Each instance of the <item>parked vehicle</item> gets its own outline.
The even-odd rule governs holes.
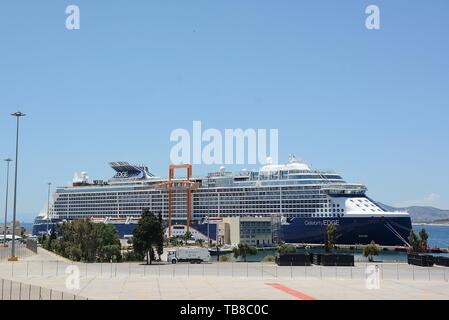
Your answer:
[[[180,262],[200,263],[205,262],[209,262],[211,257],[209,252],[207,248],[191,247],[183,247],[174,249],[168,251],[167,258],[167,262],[171,262],[173,264]]]

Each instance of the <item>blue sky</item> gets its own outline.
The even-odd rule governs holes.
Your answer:
[[[168,1],[43,1],[1,0],[0,12],[0,158],[13,157],[15,120],[8,114],[19,108],[29,115],[22,120],[18,207],[20,220],[30,221],[46,202],[46,182],[64,186],[71,180],[75,171],[87,171],[91,178],[108,179],[113,173],[107,162],[123,160],[148,164],[154,173],[164,176],[168,170],[171,130],[178,128],[191,129],[193,120],[201,120],[204,128],[279,128],[279,159],[286,161],[289,153],[294,153],[319,169],[334,169],[350,181],[365,183],[374,199],[393,205],[421,204],[449,208],[449,116],[449,43],[449,3],[445,1],[329,1],[216,0]],[[65,7],[71,4],[79,5],[81,12],[81,30],[69,31],[65,28]],[[366,30],[365,25],[365,8],[371,4],[379,5],[381,15],[381,30]],[[1,207],[3,203],[5,170],[0,169]],[[199,174],[214,170],[216,166],[194,167],[194,173]]]

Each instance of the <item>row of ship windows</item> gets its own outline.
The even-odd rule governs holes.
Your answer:
[[[127,199],[126,201],[114,199],[115,200],[107,200],[85,199],[78,199],[80,200],[66,201],[56,201],[54,205],[66,205],[74,203],[86,203],[93,204],[91,203],[106,204],[114,204],[127,202],[130,203],[160,203],[163,201],[149,201],[149,199]],[[253,199],[249,198],[230,198],[220,199],[220,201],[206,200],[202,200],[194,199],[192,203],[199,204],[219,203],[242,202],[256,203],[271,202],[275,202],[279,203],[280,199],[276,197],[270,198],[265,197],[263,200],[256,198]],[[325,203],[330,205],[330,201],[325,199],[315,199],[305,198],[301,199],[295,198],[291,199],[285,198],[287,199],[282,199],[281,203]],[[181,202],[186,202],[186,198],[175,199],[172,199],[172,203]],[[340,206],[339,204],[332,206]]]
[[[253,188],[231,188],[209,189],[199,189],[194,191],[193,194],[210,195],[215,195],[220,194],[220,196],[225,196],[233,194],[256,194],[260,195],[271,194],[279,194],[280,190],[284,194],[294,194],[315,193],[318,188],[314,187],[301,187],[293,186],[295,187],[269,188],[271,187],[262,188],[258,188],[258,190],[254,190]],[[155,191],[145,191],[123,192],[105,192],[93,193],[89,192],[75,193],[58,193],[57,196],[61,198],[93,197],[100,197],[104,198],[106,197],[129,196],[151,196],[168,197],[168,191]],[[185,194],[185,191],[173,191],[172,195]]]
[[[231,199],[242,199],[249,198],[258,199],[261,197],[275,199],[310,199],[322,199],[330,202],[330,200],[326,200],[326,195],[300,195],[283,193],[281,196],[279,193],[267,194],[237,194],[221,195],[219,197],[216,195],[205,198],[206,197],[193,196],[194,201],[212,201]],[[62,198],[58,198],[58,202],[77,201],[109,201],[132,200],[144,200],[148,201],[150,198],[154,201],[167,201],[168,197],[149,197],[143,196],[139,197],[135,196],[114,196],[108,197],[96,196],[79,196],[81,197]],[[172,199],[185,199],[187,195],[183,194],[181,195],[173,195]]]
[[[99,210],[95,210],[89,209],[89,213],[84,210],[65,210],[58,213],[59,216],[68,216],[72,217],[81,216],[88,217],[92,216],[99,217],[103,217],[109,215],[115,216],[120,215],[133,215],[140,216],[142,211],[143,210],[125,210],[121,211]],[[299,213],[315,214],[316,210],[314,209],[286,209],[281,211],[279,210],[266,210],[261,209],[257,210],[245,210],[244,214],[254,214],[252,215],[265,214],[269,215],[272,214],[286,214],[293,213],[289,216],[294,216]],[[242,213],[242,211],[223,210],[218,213],[217,211],[204,211],[206,212],[196,211],[193,216],[202,218],[213,215],[222,216],[228,215],[230,216],[237,215]],[[171,214],[181,217],[186,217],[186,210],[173,210]],[[155,210],[157,212],[161,212],[165,217],[167,214],[167,210]]]
[[[308,208],[330,208],[324,204],[320,204],[314,203],[310,204],[292,203],[284,203],[280,204],[275,202],[247,203],[235,202],[237,203],[229,203],[218,205],[214,204],[204,205],[194,205],[195,210],[196,209],[227,208],[243,208],[252,207],[265,208],[269,207],[276,208],[280,207],[285,208],[303,207]],[[111,208],[124,208],[133,207],[137,208],[152,207],[157,207],[157,204],[144,203],[140,203],[114,204],[104,204],[100,206],[95,206],[91,204],[87,203],[77,203],[73,204],[70,204],[70,206],[64,205],[56,205],[52,208],[55,210],[58,210],[70,208],[84,208],[88,207]],[[186,207],[186,202],[182,203],[173,203],[171,207]],[[159,205],[159,207],[169,207],[167,206],[163,206]]]
[[[304,206],[282,206],[282,208],[278,206],[259,206],[256,208],[241,206],[229,206],[217,208],[218,207],[196,207],[194,210],[199,212],[208,211],[226,212],[229,211],[242,212],[264,210],[273,210],[277,212],[281,210],[285,211],[288,210],[290,211],[308,209],[316,210],[319,212],[344,212],[344,209],[321,209],[314,206],[302,205]],[[86,210],[86,209],[94,211],[109,210],[119,211],[130,210],[141,210],[145,207],[139,206],[131,206],[111,207],[100,207],[96,208],[94,207],[74,206],[70,206],[70,208],[54,208],[54,212],[70,211],[79,210]],[[171,210],[186,210],[186,206],[174,206]],[[153,210],[163,210],[167,211],[167,208],[156,207],[146,206]]]
[[[317,214],[314,213],[310,214],[298,214],[290,215],[290,217],[299,217],[304,218],[321,217],[325,217],[329,218],[336,217],[341,217],[344,215],[342,214]]]
[[[197,204],[209,203],[213,204],[233,202],[245,202],[258,203],[266,201],[275,202],[282,202],[313,203],[326,203],[330,204],[330,201],[323,198],[315,198],[311,197],[303,198],[292,197],[290,198],[282,198],[281,201],[279,197],[266,197],[262,200],[256,197],[235,197],[231,198],[220,198],[218,202],[218,198],[212,199],[192,199],[192,203]],[[89,199],[84,199],[58,200],[54,202],[54,205],[67,205],[75,203],[88,203],[90,204],[95,203],[102,204],[133,203],[166,203],[169,201],[162,201],[158,199],[139,198],[123,199]],[[178,198],[172,198],[172,203],[181,202],[186,202],[186,197],[182,197]]]
[[[285,200],[308,199],[320,199],[324,201],[329,201],[323,196],[310,196],[312,195],[304,196],[288,195],[284,195],[280,198],[279,194],[269,196],[251,195],[241,195],[213,197],[203,198],[205,197],[193,197],[192,200],[196,202],[198,201],[215,202],[219,201],[236,200],[247,199],[254,200],[258,200],[261,198],[275,200],[279,201],[280,199]],[[79,197],[75,198],[65,199],[58,198],[55,202],[63,203],[72,202],[83,201],[100,202],[105,203],[103,202],[137,201],[167,202],[168,198],[163,199],[154,197],[88,197]],[[185,201],[186,196],[185,194],[181,196],[173,196],[171,201]]]

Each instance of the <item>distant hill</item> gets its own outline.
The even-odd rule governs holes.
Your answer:
[[[378,203],[381,207],[388,211],[407,211],[410,215],[413,222],[425,223],[436,222],[443,223],[449,221],[449,210],[444,210],[428,206],[415,206],[400,208],[390,206],[380,203]]]

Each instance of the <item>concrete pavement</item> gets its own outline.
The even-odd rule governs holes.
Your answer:
[[[271,263],[214,263],[198,265],[182,264],[173,265],[169,264],[146,266],[139,263],[95,264],[73,263],[50,252],[39,248],[38,254],[23,259],[18,262],[0,262],[0,278],[20,282],[23,286],[31,285],[92,299],[109,299],[116,300],[133,299],[176,300],[180,299],[195,300],[236,300],[321,299],[331,300],[338,299],[365,300],[391,299],[432,300],[449,299],[449,268],[439,267],[428,268],[412,267],[406,264],[379,264],[378,283],[380,288],[370,290],[367,281],[366,267],[370,264],[358,264],[354,267],[279,267]],[[66,274],[67,266],[76,266],[80,287],[71,291],[66,285],[68,278],[74,274]]]

